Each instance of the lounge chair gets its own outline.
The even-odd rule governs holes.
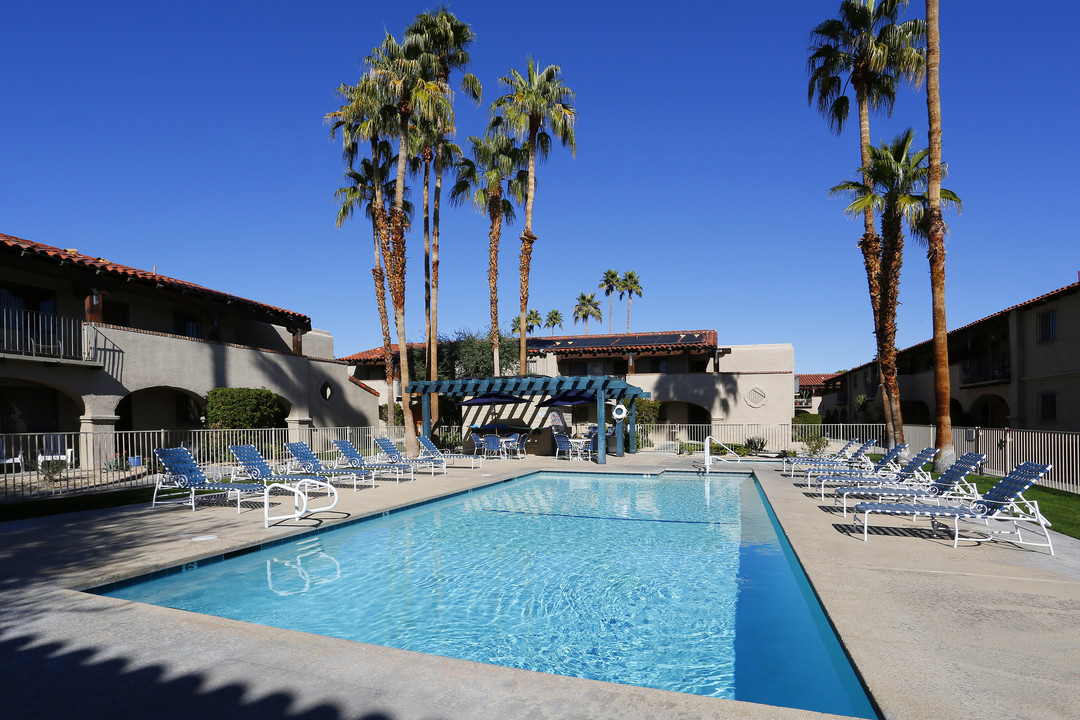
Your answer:
[[[297,468],[303,472],[317,475],[324,478],[331,483],[337,480],[351,481],[354,492],[358,489],[358,484],[365,474],[369,476],[372,488],[375,487],[374,471],[368,469],[352,468],[328,468],[324,466],[306,442],[285,443],[286,449],[292,457]]]
[[[20,448],[17,453],[9,453],[4,444],[3,439],[0,439],[0,471],[5,473],[8,472],[8,465],[11,465],[12,472],[22,472],[26,466],[23,458],[23,450]],[[14,470],[16,465],[18,465],[18,471]]]
[[[865,455],[876,443],[875,439],[866,441],[847,458],[825,459],[811,458],[804,460],[794,459],[795,461],[790,463],[789,475],[794,475],[797,467],[802,466],[804,471],[812,469],[821,470],[826,470],[830,468],[839,469],[870,469],[873,465]]]
[[[380,463],[368,463],[363,456],[349,440],[333,440],[333,444],[340,454],[335,464],[335,467],[361,468],[379,473],[392,473],[399,484],[403,474],[408,473],[410,480],[415,479],[413,466],[408,464]]]
[[[967,476],[978,468],[985,460],[985,455],[971,452],[961,456],[936,479],[929,482],[921,482],[918,477],[901,482],[892,482],[875,486],[858,485],[839,487],[834,490],[834,504],[842,503],[845,518],[848,498],[852,497],[860,500],[934,502],[938,504],[943,500],[964,499],[974,498],[979,494],[974,486],[967,480]]]
[[[187,503],[195,511],[196,491],[225,492],[227,497],[235,494],[238,514],[241,510],[241,500],[243,496],[262,495],[264,510],[264,527],[269,527],[270,522],[283,519],[297,519],[310,512],[329,510],[336,506],[338,498],[336,489],[328,486],[333,496],[333,502],[326,506],[309,509],[307,491],[315,486],[325,484],[304,480],[292,486],[280,483],[246,482],[231,482],[208,478],[186,448],[155,448],[154,453],[165,471],[158,476],[152,500],[152,507],[162,504]],[[270,497],[273,491],[292,494],[294,499],[293,512],[277,516],[270,516]]]
[[[784,458],[782,471],[786,473],[789,471],[788,464],[811,462],[817,462],[833,460],[842,460],[846,461],[854,450],[859,441],[857,437],[853,437],[837,452],[819,456],[796,456]]]
[[[306,481],[308,487],[324,487],[329,495],[332,489],[336,497],[336,491],[326,478],[313,473],[278,473],[273,469],[254,445],[245,445],[230,445],[229,449],[239,464],[243,476],[266,484],[277,483],[288,485],[298,485],[302,481]]]
[[[869,467],[854,468],[848,467],[814,466],[805,469],[806,485],[809,490],[812,482],[816,482],[822,476],[827,476],[831,478],[853,477],[882,477],[895,474],[900,470],[900,466],[895,463],[902,453],[906,451],[908,446],[904,443],[899,443],[888,451],[875,463],[871,463]]]
[[[1050,522],[1039,512],[1037,501],[1028,501],[1022,494],[1049,470],[1052,466],[1033,463],[1021,463],[987,492],[960,505],[911,504],[891,502],[870,502],[856,504],[853,518],[856,528],[861,524],[864,531],[864,541],[868,540],[868,519],[871,514],[881,514],[916,519],[922,517],[929,518],[934,529],[949,526],[944,520],[952,520],[953,548],[957,548],[960,537],[960,520],[981,521],[986,527],[982,537],[964,537],[966,541],[981,542],[1003,538],[1014,543],[1048,548],[1053,556],[1053,548],[1049,533]],[[1042,537],[1046,542],[1023,540],[1022,529]],[[989,521],[1002,521],[1011,523],[1012,529],[992,529]]]
[[[470,464],[470,470],[476,468],[476,463],[479,462],[482,468],[483,457],[479,455],[460,453],[451,453],[445,452],[436,447],[430,438],[423,436],[417,437],[422,451],[421,458],[430,458],[442,464],[444,468],[453,460],[469,460]]]
[[[446,471],[446,463],[430,456],[413,458],[402,455],[390,439],[385,437],[374,439],[375,443],[381,453],[385,455],[392,464],[402,464],[420,468],[425,466],[430,467],[431,475],[434,476],[436,467],[441,466],[445,475]]]
[[[818,483],[822,500],[825,500],[825,486],[838,484],[845,485],[860,485],[873,486],[887,483],[930,482],[930,475],[922,467],[937,455],[938,449],[927,446],[901,467],[895,464],[895,459],[902,451],[894,453],[892,459],[888,453],[869,471],[863,472],[839,470],[817,475],[807,474],[807,487],[810,487],[811,481]],[[901,447],[902,444],[897,446],[890,453]]]

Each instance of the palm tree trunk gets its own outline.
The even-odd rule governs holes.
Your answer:
[[[528,145],[528,170],[525,227],[521,235],[520,270],[520,309],[519,332],[519,375],[525,375],[527,370],[526,345],[526,321],[529,292],[529,278],[531,263],[532,247],[537,238],[532,231],[533,208],[535,195],[536,143],[539,128],[539,123],[530,121]]]
[[[496,188],[489,189],[490,195],[488,203],[488,212],[490,221],[489,240],[489,295],[490,299],[491,339],[493,358],[493,375],[498,377],[501,373],[499,345],[500,341],[500,333],[498,323],[498,299],[497,288],[498,266],[498,251],[501,235],[502,213],[502,200],[501,185]]]
[[[939,71],[940,65],[939,0],[926,0],[926,31],[927,99],[929,134],[929,170],[928,193],[930,224],[928,243],[928,256],[930,267],[933,314],[934,379],[935,397],[936,445],[939,451],[934,464],[936,469],[948,467],[955,459],[950,411],[950,387],[945,298],[945,261],[944,228],[941,206],[941,150],[942,138]]]
[[[392,424],[394,418],[393,371],[393,357],[388,314],[386,304],[386,289],[383,257],[387,258],[389,251],[389,231],[382,190],[383,179],[380,174],[381,166],[381,157],[378,147],[378,135],[370,136],[375,211],[373,215],[373,224],[375,239],[373,277],[375,285],[377,303],[383,340],[383,352],[384,370],[389,390],[386,397],[387,425]]]
[[[903,245],[902,217],[895,206],[887,205],[882,215],[881,287],[880,331],[878,335],[878,356],[880,361],[881,385],[885,392],[885,402],[889,403],[886,418],[891,418],[893,431],[893,444],[903,442],[902,417],[899,406],[899,393],[896,364],[896,314]]]
[[[864,234],[858,245],[863,254],[871,302],[875,336],[879,338],[882,332],[880,323],[881,307],[880,267],[881,241],[875,230],[873,208],[867,207],[864,212]],[[865,87],[859,84],[856,88],[860,130],[860,163],[862,168],[867,168],[870,163],[869,101]],[[880,388],[886,431],[886,445],[889,449],[895,445],[895,437],[891,408],[891,403],[885,383],[881,382]],[[881,355],[879,351],[877,360],[879,378],[884,378],[884,372],[881,366]],[[864,169],[863,176],[863,183],[869,186],[870,178]]]
[[[439,272],[440,207],[443,164],[443,139],[441,130],[437,139],[434,164],[435,186],[432,208],[432,245],[431,268],[431,343],[428,375],[428,379],[433,381],[438,379],[438,315],[437,311]],[[439,394],[433,394],[430,402],[431,422],[437,424],[439,417]]]
[[[406,110],[409,104],[404,101],[399,109],[399,131],[398,164],[395,191],[394,206],[390,219],[390,253],[388,259],[388,279],[398,336],[399,371],[402,387],[402,400],[406,451],[418,455],[418,446],[409,395],[404,390],[409,382],[409,373],[405,324],[405,278],[406,262],[405,219],[403,208],[407,155],[409,114]]]
[[[627,333],[631,332],[630,331],[630,312],[632,300],[632,293],[628,293],[628,300],[627,323]]]

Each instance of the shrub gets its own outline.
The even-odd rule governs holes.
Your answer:
[[[813,435],[803,440],[808,455],[815,457],[821,454],[828,445],[829,441],[826,437],[819,435]]]
[[[819,425],[823,423],[823,417],[818,414],[805,413],[794,416],[792,420],[792,424],[814,424]]]
[[[215,429],[244,429],[280,427],[284,425],[284,412],[278,401],[278,396],[266,388],[216,388],[209,391],[206,398],[206,426]]]
[[[42,462],[38,469],[44,475],[44,479],[48,482],[54,481],[59,479],[62,473],[67,467],[67,460],[47,460]]]
[[[394,411],[395,421],[392,425],[403,426],[404,424],[404,414],[402,404],[394,403]],[[379,419],[386,422],[387,414],[386,405],[379,405]]]
[[[639,398],[635,400],[635,422],[641,424],[654,424],[658,421],[660,406],[660,402],[658,401],[646,398]]]
[[[760,436],[754,436],[746,438],[745,445],[751,453],[756,454],[761,452],[765,449],[767,442],[765,438]]]

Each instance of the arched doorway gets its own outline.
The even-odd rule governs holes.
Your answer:
[[[205,408],[205,399],[190,391],[171,387],[152,387],[133,392],[121,399],[117,405],[115,412],[118,417],[115,430],[122,431],[145,430],[191,430],[202,426],[201,417]]]
[[[82,398],[55,387],[30,381],[7,379],[0,382],[0,432],[7,434],[16,433],[38,433],[77,432],[80,428],[80,416],[85,412]]]

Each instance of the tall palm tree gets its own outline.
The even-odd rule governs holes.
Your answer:
[[[560,311],[556,310],[552,310],[547,313],[543,326],[551,329],[551,335],[554,336],[554,328],[557,327],[562,328],[563,324],[563,317]]]
[[[458,204],[470,199],[477,209],[488,214],[489,222],[489,288],[491,328],[490,335],[495,373],[501,373],[497,283],[498,271],[498,254],[503,222],[511,223],[515,216],[513,204],[506,194],[519,202],[523,201],[527,185],[527,177],[523,167],[523,153],[512,137],[498,133],[490,133],[483,138],[472,136],[468,137],[472,158],[463,158],[457,162],[457,179],[450,192],[451,203]]]
[[[393,131],[394,118],[387,105],[382,87],[369,72],[354,86],[342,84],[336,93],[347,102],[337,110],[327,114],[324,119],[331,124],[331,139],[335,137],[338,130],[342,130],[343,144],[343,161],[351,170],[358,155],[358,144],[365,139],[370,143],[370,180],[364,182],[371,187],[372,197],[368,207],[371,212],[374,235],[374,263],[372,272],[382,333],[384,369],[388,383],[392,383],[394,372],[393,356],[386,302],[386,286],[381,237],[387,233],[384,198],[387,193],[388,162],[391,152],[389,143],[381,139]],[[387,418],[394,418],[392,393],[387,396]],[[344,218],[339,210],[338,228],[351,212],[350,208]],[[351,203],[344,203],[341,210],[352,207]]]
[[[528,312],[526,320],[528,333],[532,335],[536,329],[542,326],[543,322],[543,318],[538,311],[534,309]]]
[[[444,3],[435,9],[419,14],[405,30],[404,44],[435,57],[433,69],[435,79],[449,89],[452,71],[465,69],[472,62],[468,50],[476,36],[469,25],[459,20]],[[447,151],[446,135],[453,131],[454,118],[452,108],[448,114],[436,118],[433,151],[434,193],[431,209],[430,255],[425,266],[430,300],[428,307],[428,364],[430,381],[437,379],[438,355],[438,307],[441,187],[444,167],[454,165],[455,157]],[[472,73],[465,73],[461,85],[465,94],[479,103],[482,91],[480,81]],[[432,415],[438,417],[437,396],[432,399]]]
[[[630,333],[630,308],[633,296],[636,294],[641,298],[643,289],[640,282],[640,279],[635,271],[628,271],[619,279],[617,287],[620,299],[626,294],[628,303],[627,312],[627,333]]]
[[[445,85],[431,78],[430,68],[434,60],[432,56],[415,48],[406,49],[388,32],[386,37],[367,60],[373,76],[397,110],[398,128],[398,163],[395,184],[395,195],[389,218],[389,237],[381,236],[383,255],[387,260],[388,280],[398,337],[399,373],[403,389],[409,382],[409,370],[405,323],[405,281],[406,247],[405,235],[406,221],[403,206],[409,139],[410,121],[414,113],[429,117],[436,117],[446,112],[446,106],[449,102],[449,93]],[[410,402],[403,392],[403,407],[405,426],[405,445],[409,452],[419,452]]]
[[[604,272],[598,288],[604,290],[605,295],[609,298],[609,335],[612,331],[613,301],[613,295],[618,288],[620,277],[619,272],[613,269],[609,269]]]
[[[602,315],[599,304],[595,297],[595,293],[581,293],[577,299],[576,303],[573,309],[573,316],[575,324],[580,320],[584,320],[586,335],[589,335],[588,322],[590,318],[602,321]]]
[[[928,230],[927,235],[932,297],[936,444],[940,452],[935,459],[935,469],[940,470],[952,463],[955,457],[952,441],[952,428],[950,412],[950,387],[945,300],[945,260],[944,227],[941,204],[942,197],[941,120],[939,67],[940,63],[939,0],[926,0],[927,47],[926,52],[927,74],[927,98],[929,137]]]
[[[508,75],[500,78],[500,83],[510,90],[492,104],[492,113],[502,111],[500,123],[504,122],[513,134],[525,141],[528,155],[528,185],[525,210],[525,226],[521,236],[520,269],[520,324],[524,326],[528,302],[532,247],[537,238],[532,229],[533,213],[536,185],[536,157],[546,158],[552,140],[547,129],[576,155],[576,145],[573,127],[578,113],[572,104],[576,94],[563,84],[560,67],[552,64],[540,70],[531,55],[527,60],[525,77],[512,67]],[[524,332],[519,332],[519,372],[524,372],[526,367],[526,344]]]
[[[858,111],[860,132],[860,167],[868,167],[870,139],[869,116],[871,110],[892,114],[898,80],[920,81],[925,63],[917,44],[925,32],[925,24],[917,18],[898,24],[899,15],[908,0],[843,0],[836,18],[823,21],[812,31],[810,53],[807,66],[809,73],[808,102],[813,103],[816,97],[818,111],[827,118],[830,128],[839,134],[848,120],[850,105],[848,87],[854,91]],[[873,208],[867,207],[864,212],[864,233],[859,243],[867,276],[875,333],[879,332],[880,289],[875,280],[880,274],[881,241],[875,230]],[[895,445],[893,421],[884,385],[882,389],[890,446]]]
[[[905,220],[918,234],[927,201],[925,190],[928,178],[927,150],[911,151],[915,130],[909,129],[888,144],[882,143],[881,148],[870,148],[871,165],[861,169],[862,176],[871,180],[869,185],[855,181],[846,181],[832,188],[830,192],[851,194],[854,198],[845,211],[860,216],[868,205],[881,213],[882,250],[878,281],[881,288],[880,316],[880,330],[877,335],[877,350],[882,382],[891,403],[890,412],[894,422],[894,438],[897,443],[904,441],[897,376],[895,338],[899,283],[903,254],[903,225]],[[959,198],[947,189],[943,193],[949,202],[959,205]]]

